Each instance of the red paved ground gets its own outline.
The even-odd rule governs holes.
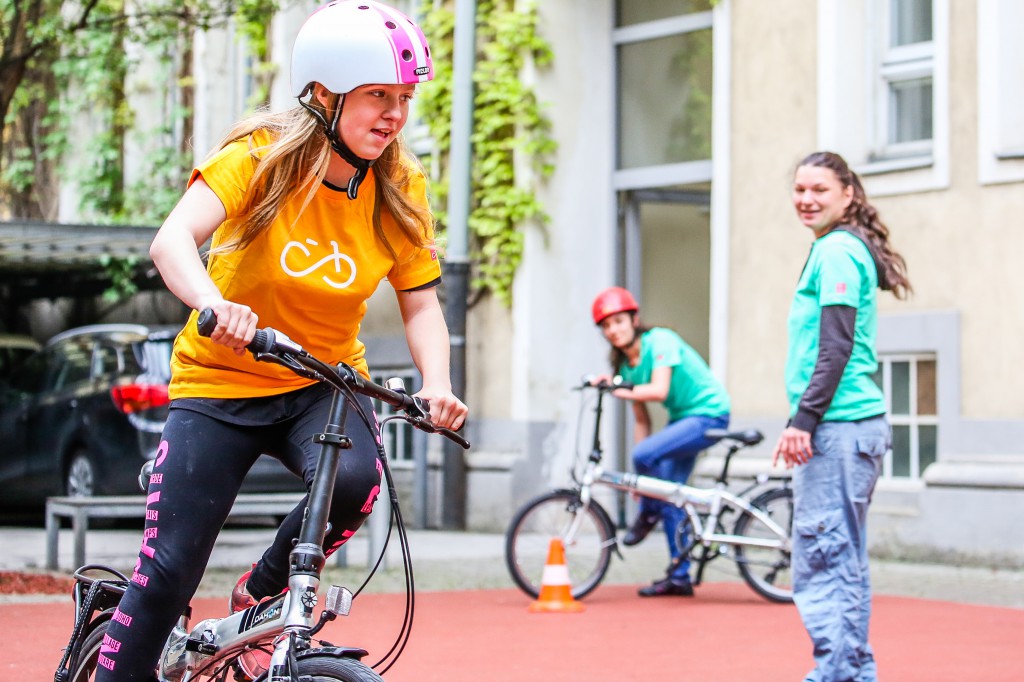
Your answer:
[[[527,598],[512,590],[418,594],[412,640],[396,666],[385,677],[390,682],[498,682],[536,679],[551,682],[627,680],[659,681],[798,682],[810,666],[809,644],[794,607],[770,604],[756,597],[744,584],[726,583],[702,585],[695,599],[641,600],[633,587],[603,586],[585,600],[586,610],[579,614],[529,614]],[[875,599],[872,639],[883,680],[902,682],[963,682],[1024,679],[1024,610],[978,606],[883,596]],[[50,680],[71,627],[71,603],[0,605],[0,681]],[[389,648],[401,621],[403,595],[364,595],[357,599],[351,616],[331,624],[323,633],[326,640],[368,648],[373,662]],[[220,614],[224,600],[199,600],[195,605],[197,619]]]

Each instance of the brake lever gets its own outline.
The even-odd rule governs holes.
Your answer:
[[[259,352],[253,351],[252,354],[256,361],[282,365],[295,373],[305,377],[319,381],[324,379],[322,374],[310,368],[294,359],[290,353],[283,354]]]
[[[405,420],[416,428],[429,434],[436,434],[441,435],[454,442],[464,449],[470,449],[471,445],[469,441],[451,429],[435,426],[429,419],[429,413],[418,416],[410,414],[407,409]],[[422,410],[421,399],[416,398],[417,404],[417,409]]]

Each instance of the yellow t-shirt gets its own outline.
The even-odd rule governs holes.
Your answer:
[[[345,362],[368,377],[363,344],[357,339],[368,299],[385,276],[396,290],[409,290],[439,278],[440,268],[434,248],[418,248],[403,235],[387,210],[382,210],[383,229],[398,258],[392,256],[375,234],[372,221],[376,180],[371,170],[353,201],[344,192],[321,186],[296,222],[306,191],[301,191],[286,202],[273,225],[244,249],[211,256],[207,270],[226,300],[248,305],[259,317],[259,326],[278,329],[319,359],[332,363]],[[313,383],[276,364],[255,361],[250,354],[240,355],[197,334],[195,310],[174,344],[170,397],[240,398],[275,395]],[[200,174],[225,206],[227,219],[212,236],[214,248],[230,236],[246,188],[255,168],[248,138],[230,144],[193,171],[190,183]],[[425,180],[419,169],[411,169],[411,179],[406,189],[416,202],[426,206]],[[253,148],[267,143],[267,134],[253,134]]]

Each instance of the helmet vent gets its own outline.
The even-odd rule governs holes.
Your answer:
[[[413,60],[413,54],[410,50],[406,49],[402,51],[402,60],[408,62]]]
[[[389,20],[385,22],[385,26],[388,28],[393,30],[397,28],[397,26],[394,22]]]
[[[368,10],[370,6],[362,5],[358,7],[358,9],[363,10]]]

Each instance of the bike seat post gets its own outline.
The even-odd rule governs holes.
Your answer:
[[[722,470],[719,476],[715,481],[725,486],[728,482],[728,471],[732,457],[740,448],[739,444],[733,443],[728,449],[724,458]]]

